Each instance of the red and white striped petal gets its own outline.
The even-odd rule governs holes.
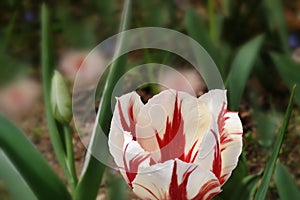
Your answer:
[[[135,134],[136,119],[140,109],[143,105],[141,101],[139,96],[134,92],[124,95],[117,99],[117,102],[115,107],[114,114],[112,119],[111,126],[108,143],[110,152],[113,157],[116,164],[120,170],[125,179],[131,188],[131,183],[134,179],[136,175],[139,168],[143,166],[149,166],[150,158],[150,154],[144,151],[135,139],[136,139]]]
[[[212,172],[206,170],[195,164],[187,163],[177,159],[175,160],[170,160],[164,163],[155,164],[151,166],[152,170],[145,173],[141,172],[137,175],[135,180],[133,182],[133,190],[140,198],[145,199],[198,199],[204,200],[206,199],[210,199],[221,191],[219,182]]]
[[[123,148],[121,149],[120,150],[118,146],[115,146],[115,141],[111,141],[111,137],[108,142],[110,151],[113,157],[115,162],[124,178],[130,187],[132,188],[132,182],[135,178],[140,168],[148,168],[150,165],[150,159],[151,155],[147,152],[144,151],[138,143],[138,142],[133,140],[133,138],[131,134],[127,132],[124,132],[123,137],[124,145],[123,143]]]
[[[109,136],[109,143],[110,151],[113,157],[114,157],[118,166],[120,166],[121,161],[117,161],[120,159],[115,159],[119,156],[122,155],[123,150],[124,146],[125,136],[124,137],[125,132],[132,135],[135,133],[135,126],[136,118],[140,109],[143,105],[141,101],[139,96],[134,92],[124,95],[119,98],[117,98],[117,101],[112,119],[111,124]]]
[[[222,90],[213,90],[205,94],[198,99],[204,101],[209,108],[212,113],[214,118],[213,123],[210,129],[206,134],[205,137],[200,145],[199,153],[195,163],[197,163],[203,167],[212,171],[216,176],[219,180],[221,185],[225,183],[231,174],[232,170],[236,167],[238,160],[239,155],[241,154],[242,148],[242,125],[237,113],[231,112],[227,110],[226,91]]]
[[[126,94],[118,98],[117,97],[117,102],[115,108],[111,124],[111,129],[113,130],[118,129],[129,132],[132,134],[133,138],[135,138],[135,127],[137,119],[138,113],[140,112],[140,108],[144,106],[141,100],[139,95],[135,92],[131,92],[131,93]]]
[[[194,159],[198,149],[199,144],[205,131],[209,128],[211,121],[211,115],[205,103],[198,101],[198,99],[186,93],[173,90],[166,90],[151,98],[149,101],[143,108],[141,108],[137,123],[137,133],[138,141],[145,150],[152,152],[155,162],[163,162],[167,160],[178,158],[182,159],[184,161],[189,162]]]
[[[221,149],[222,167],[220,183],[223,185],[228,179],[230,177],[231,173],[236,166],[238,162],[238,159],[242,151],[242,138],[243,130],[241,121],[238,115],[238,113],[232,112],[228,112],[224,115],[225,121],[225,123],[220,142],[221,144]]]

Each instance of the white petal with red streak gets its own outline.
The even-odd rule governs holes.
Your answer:
[[[227,103],[226,90],[216,89],[212,90],[210,90],[210,91],[204,94],[199,97],[199,100],[204,102],[209,109],[213,116],[216,120],[219,114],[222,110],[224,102],[227,106]]]
[[[207,170],[212,170],[212,167],[214,159],[215,149],[218,142],[219,144],[219,136],[217,132],[217,140],[212,131],[217,131],[216,126],[215,126],[210,129],[210,130],[206,132],[200,144],[199,151],[194,163],[199,165]],[[215,125],[217,124],[215,123],[214,123]]]
[[[195,97],[189,94],[182,92],[178,92],[174,90],[166,90],[151,98],[149,101],[140,111],[138,116],[137,131],[138,142],[139,141],[144,149],[150,152],[156,152],[152,157],[159,159],[159,152],[160,148],[156,140],[155,131],[156,130],[161,138],[163,138],[165,133],[167,120],[172,121],[173,117],[175,100],[177,95],[178,101],[177,99],[178,106],[181,106],[181,112],[183,120],[183,125],[185,140],[186,140],[185,153],[189,151],[196,141],[199,141],[197,145],[195,145],[195,149],[192,154],[193,156],[197,152],[199,144],[202,138],[205,131],[209,128],[211,121],[211,115],[208,109],[204,103],[200,101]]]
[[[170,160],[164,163],[156,164],[150,167],[151,171],[147,170],[147,174],[141,171],[133,182],[133,190],[140,198],[145,199],[170,199],[169,188],[172,180],[172,175],[174,167],[174,161],[177,165],[177,169],[176,171],[178,184],[179,186],[182,182],[186,173],[191,172],[186,185],[187,199],[192,199],[195,197],[208,186],[209,190],[204,194],[202,199],[207,199],[211,195],[219,193],[221,191],[219,183],[217,178],[210,171],[206,170],[195,164],[187,163],[183,162],[177,159],[175,160]]]
[[[197,140],[197,145],[195,145],[195,147],[193,151],[192,156],[193,157],[197,151],[198,151],[200,142],[201,142],[204,135],[208,130],[211,124],[212,118],[212,116],[207,106],[196,98],[186,93],[180,92],[179,93],[179,98],[182,99],[182,106],[181,110],[184,122],[184,130],[186,142],[185,151],[185,153],[189,152],[189,151]]]
[[[131,134],[127,132],[123,132],[123,137],[116,138],[112,140],[111,137],[110,138],[108,142],[109,146],[110,153],[111,153],[113,157],[115,162],[120,170],[120,171],[124,171],[125,167],[124,158],[127,165],[128,167],[130,160],[131,160],[136,156],[138,155],[148,157],[149,153],[143,150],[139,144],[139,143],[133,140]],[[149,158],[145,159],[139,166],[139,168],[142,167],[149,167],[150,157],[149,155]],[[121,140],[120,139],[124,141],[122,149],[115,145],[117,139]],[[137,172],[135,171],[129,171],[132,172]],[[113,135],[114,134],[110,134],[110,136]],[[125,151],[126,148],[126,153]]]
[[[240,119],[237,113],[231,112],[227,112],[224,117],[228,119],[225,121],[224,132],[230,140],[230,142],[222,144],[221,142],[221,148],[225,149],[221,152],[222,162],[222,166],[221,177],[223,177],[222,183],[226,182],[226,181],[229,177],[230,176],[232,171],[236,166],[238,162],[238,159],[242,151],[242,132],[243,134],[242,124]]]
[[[143,107],[144,106],[141,100],[139,95],[135,92],[131,92],[131,93],[126,94],[118,98],[116,103],[115,108],[113,115],[111,127],[111,129],[120,128],[118,129],[124,130],[124,126],[123,128],[121,121],[121,114],[123,114],[125,122],[128,124],[126,125],[130,125],[130,119],[128,110],[131,104],[132,104],[133,108],[133,117],[135,121],[136,121],[138,114],[142,106]],[[119,108],[119,104],[120,102],[121,110]]]
[[[121,161],[119,157],[120,156],[121,156],[123,151],[124,145],[125,135],[128,134],[132,134],[129,132],[125,132],[123,127],[122,127],[120,115],[120,111],[117,102],[115,108],[111,124],[108,144],[109,142],[109,148],[112,155],[114,157],[117,164],[120,168],[122,162]],[[140,109],[143,105],[141,101],[139,96],[134,92],[132,92],[118,98],[117,101],[118,101],[119,101],[121,106],[123,115],[126,122],[127,123],[129,123],[129,117],[128,108],[131,102],[132,104],[133,102],[133,115],[136,121],[136,118]]]

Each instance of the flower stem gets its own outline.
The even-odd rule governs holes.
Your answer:
[[[69,181],[71,187],[72,193],[74,193],[76,188],[77,182],[77,177],[75,165],[74,158],[73,145],[72,138],[72,134],[68,125],[63,125],[64,136],[65,140],[66,150],[66,161],[68,169],[71,175],[71,179]]]

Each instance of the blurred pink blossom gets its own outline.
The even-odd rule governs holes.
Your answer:
[[[188,69],[182,69],[178,70],[171,71],[167,74],[163,74],[161,77],[159,82],[163,85],[162,89],[170,88],[173,89],[180,91],[188,92],[188,93],[193,95],[196,94],[196,96],[200,96],[201,94],[205,93],[206,87],[206,86],[202,78],[196,70]]]
[[[60,59],[58,68],[62,73],[69,81],[74,82],[77,75],[77,72],[80,72],[80,86],[84,89],[98,82],[99,75],[103,72],[105,66],[105,60],[103,56],[101,54],[97,53],[89,53],[88,51],[82,50],[70,50],[63,53]]]
[[[41,89],[40,85],[36,82],[30,79],[21,79],[6,85],[0,88],[0,112],[1,112],[11,117],[21,116],[27,113],[28,112],[35,106],[39,96],[40,96],[41,90]]]

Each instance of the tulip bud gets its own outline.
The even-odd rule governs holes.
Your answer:
[[[67,88],[66,84],[63,79],[62,75],[57,71],[55,71],[52,79],[51,90],[51,105],[53,114],[56,120],[57,120],[62,123],[68,123],[70,122],[72,118],[71,99],[68,88]]]

